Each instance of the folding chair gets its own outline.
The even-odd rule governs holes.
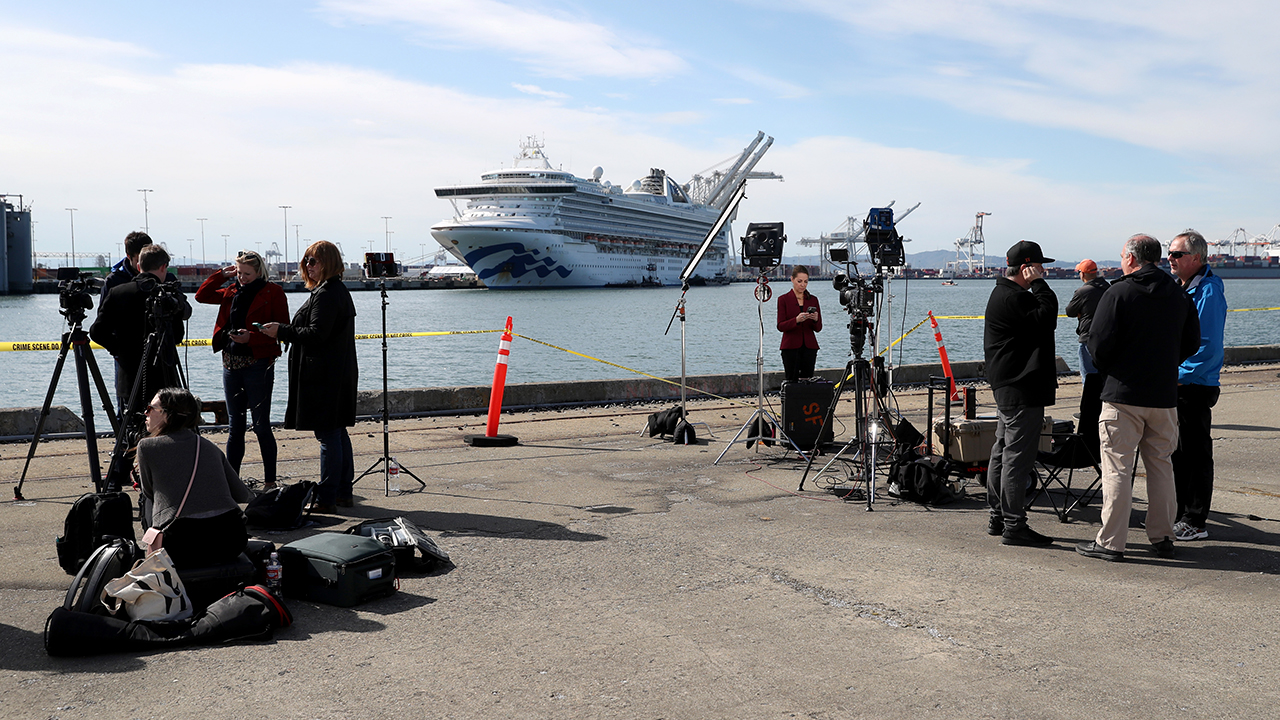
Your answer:
[[[1037,492],[1027,504],[1028,508],[1041,495],[1047,497],[1060,522],[1065,523],[1069,521],[1068,514],[1074,510],[1088,505],[1100,496],[1102,475],[1098,458],[1081,435],[1074,433],[1053,433],[1051,450],[1037,453],[1036,472],[1041,479]],[[1078,471],[1089,480],[1086,487],[1073,486],[1074,474]],[[1061,495],[1061,505],[1058,501],[1056,495]]]

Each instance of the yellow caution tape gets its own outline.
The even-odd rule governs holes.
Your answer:
[[[15,342],[0,342],[0,352],[11,351],[58,351],[61,347],[61,341],[17,341]],[[494,330],[448,331],[397,333],[388,333],[387,338],[425,337],[436,336],[500,333],[501,329]],[[207,347],[212,345],[212,339],[188,339],[177,344],[178,347]],[[358,334],[354,337],[359,340],[380,339],[383,335],[378,334]],[[99,351],[106,348],[94,342],[90,342],[90,347]]]
[[[547,347],[597,362],[671,385],[679,387],[680,383],[634,369],[615,363],[564,348],[539,340],[513,332],[512,335]],[[688,390],[697,393],[746,407],[754,407],[753,405],[717,395],[713,393],[690,386],[686,386]]]

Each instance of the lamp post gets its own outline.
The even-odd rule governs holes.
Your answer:
[[[193,259],[193,247],[194,239],[188,239],[189,247],[189,259]]]
[[[386,240],[385,242],[386,246],[386,252],[391,252],[390,241],[390,236],[391,232],[389,229],[389,220],[392,219],[390,216],[381,216],[384,221],[384,225]]]
[[[138,189],[138,192],[143,193],[144,199],[144,232],[149,235],[149,216],[148,193],[155,191],[151,189]]]
[[[284,233],[283,254],[284,270],[287,275],[287,232],[289,224],[287,218],[287,210],[291,208],[292,206],[283,205],[278,207],[284,211]]]
[[[295,247],[299,261],[301,260],[300,239],[300,224],[294,224],[295,232]],[[287,246],[287,234],[286,236],[286,248]],[[299,269],[299,275],[301,272],[301,266]],[[287,273],[287,263],[286,265],[286,275]]]
[[[224,241],[224,263],[229,263],[229,254],[227,245],[229,236],[228,234],[222,234]]]
[[[66,208],[70,214],[71,251],[70,262],[71,267],[76,265],[75,255],[74,234],[74,212],[78,209],[74,208]]]
[[[207,218],[196,218],[201,224],[202,259],[201,265],[207,264],[207,256],[205,242],[204,224]]]

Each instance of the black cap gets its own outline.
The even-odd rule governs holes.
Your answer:
[[[1045,258],[1040,247],[1036,242],[1021,240],[1007,251],[1007,263],[1009,267],[1019,267],[1024,264],[1033,263],[1052,263],[1056,261],[1052,258]]]

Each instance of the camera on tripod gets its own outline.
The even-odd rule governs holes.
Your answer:
[[[883,290],[881,277],[877,275],[869,280],[857,275],[848,275],[844,273],[838,273],[833,280],[833,288],[839,292],[839,300],[849,313],[865,316],[872,315],[874,311],[875,295]]]
[[[148,315],[154,319],[166,319],[177,318],[184,321],[190,318],[192,310],[181,289],[180,280],[164,282],[147,277],[138,282],[140,289],[147,293],[147,307]]]
[[[893,209],[887,208],[871,208],[864,223],[864,240],[873,263],[878,270],[887,267],[902,267],[905,263],[905,253],[902,239],[896,229]]]
[[[378,278],[389,278],[400,277],[401,273],[392,253],[365,253],[365,260],[364,267],[367,277],[371,279]]]
[[[57,276],[59,290],[60,314],[70,319],[75,316],[82,321],[85,316],[85,311],[93,308],[93,295],[99,291],[104,281],[92,272],[80,272],[79,267],[63,267],[58,269]]]

